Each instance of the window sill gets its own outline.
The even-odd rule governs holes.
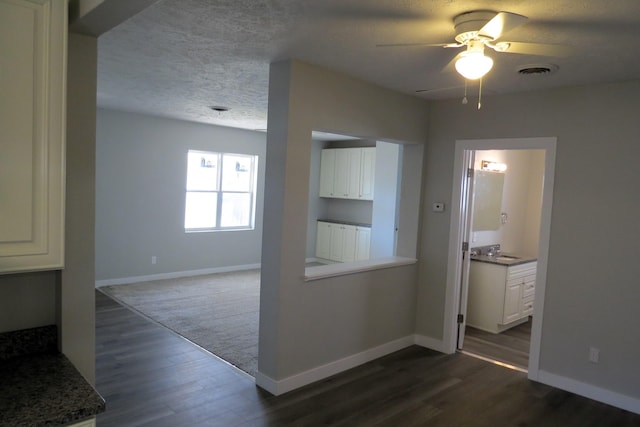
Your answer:
[[[255,230],[255,227],[231,227],[227,228],[223,228],[191,229],[184,229],[185,234],[209,233],[223,232],[234,231],[251,231]]]
[[[414,264],[418,261],[414,258],[398,257],[387,257],[368,260],[345,263],[338,263],[319,266],[306,267],[304,279],[307,282],[333,277],[359,273],[363,272]]]

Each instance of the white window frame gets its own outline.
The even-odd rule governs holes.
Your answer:
[[[244,230],[255,230],[255,225],[256,197],[258,156],[252,154],[224,152],[216,152],[200,150],[188,150],[187,157],[187,174],[185,177],[185,185],[184,228],[186,233]],[[187,179],[189,171],[188,157],[190,153],[195,153],[204,155],[217,157],[218,170],[216,171],[217,175],[217,188],[214,190],[189,190],[187,187]],[[215,223],[215,227],[192,227],[188,228],[186,224],[187,208],[186,200],[189,193],[215,193],[217,198],[217,205]],[[223,159],[225,155],[246,157],[250,159],[250,182],[251,187],[249,191],[222,191],[223,183]],[[223,205],[224,194],[249,194],[250,204],[249,225],[245,226],[221,226],[221,222]]]

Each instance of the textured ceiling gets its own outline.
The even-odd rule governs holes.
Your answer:
[[[429,99],[462,97],[464,82],[456,72],[440,72],[458,51],[436,47],[376,47],[377,44],[418,42],[445,43],[454,41],[453,16],[472,10],[508,11],[528,16],[529,22],[508,33],[504,40],[569,45],[573,51],[568,57],[556,58],[488,52],[495,60],[494,68],[484,80],[484,93],[499,94],[640,78],[640,0],[497,0],[491,1],[419,0],[161,0],[99,37],[98,105],[104,107],[248,129],[266,129],[269,63],[288,58],[296,58],[342,72],[404,93]],[[521,76],[515,70],[524,64],[556,63],[560,69],[551,75]],[[209,109],[213,105],[227,106],[232,110],[220,114]],[[429,90],[418,94],[415,90]]]

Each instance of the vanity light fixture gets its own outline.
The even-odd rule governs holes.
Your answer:
[[[482,160],[481,163],[481,170],[495,172],[505,172],[507,169],[507,165],[503,163],[494,162],[492,161]]]

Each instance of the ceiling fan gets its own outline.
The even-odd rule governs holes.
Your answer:
[[[455,57],[443,70],[449,70],[453,64],[460,75],[469,80],[476,80],[481,78],[489,72],[493,66],[493,59],[484,54],[486,48],[490,48],[496,52],[500,52],[548,56],[566,56],[568,52],[568,47],[559,45],[517,42],[500,40],[506,33],[522,25],[529,19],[525,16],[509,12],[477,11],[471,11],[456,16],[453,20],[454,28],[456,32],[455,43],[442,43],[438,44],[422,43],[380,44],[376,46],[381,47],[416,46],[438,46],[446,48],[455,48],[466,47],[466,51],[462,52]]]
[[[377,47],[422,46],[437,46],[447,48],[457,48],[466,47],[466,50],[458,54],[444,67],[442,71],[448,71],[454,67],[459,74],[465,78],[465,95],[462,102],[467,103],[466,92],[467,80],[480,80],[479,91],[478,109],[481,109],[482,79],[493,67],[493,59],[485,54],[485,47],[497,52],[560,57],[565,56],[570,52],[566,46],[559,45],[517,42],[500,40],[505,34],[528,21],[528,17],[510,12],[498,12],[481,10],[463,13],[454,17],[453,21],[455,32],[455,43],[441,43],[437,44],[425,43],[378,44]]]

